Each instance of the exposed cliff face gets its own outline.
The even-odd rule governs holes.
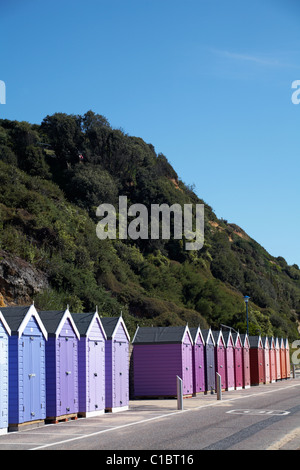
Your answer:
[[[0,249],[0,306],[19,304],[19,305],[31,303],[37,293],[49,286],[47,278],[45,274],[35,268],[27,262],[20,258],[12,255]]]

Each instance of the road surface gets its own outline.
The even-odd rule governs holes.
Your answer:
[[[152,458],[152,464],[167,463],[153,460],[159,459],[157,451],[168,451],[171,456],[179,455],[179,463],[189,464],[196,462],[196,450],[274,450],[278,449],[293,450],[300,449],[300,378],[291,379],[238,391],[223,392],[221,401],[217,401],[217,395],[202,395],[184,400],[184,411],[177,410],[177,400],[132,400],[128,411],[117,413],[106,413],[100,417],[86,418],[10,433],[0,436],[0,450],[102,450],[105,459],[114,459],[133,456],[141,461],[126,461],[135,468],[141,465],[142,457],[146,460]],[[121,464],[126,462],[114,460],[105,463]],[[180,461],[190,456],[190,463]]]

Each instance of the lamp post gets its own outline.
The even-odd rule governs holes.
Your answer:
[[[248,318],[248,302],[250,298],[250,297],[246,295],[245,294],[244,299],[246,306],[246,311],[247,327],[247,336],[249,336]]]

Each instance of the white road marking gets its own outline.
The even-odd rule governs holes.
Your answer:
[[[59,445],[64,444],[91,437],[116,430],[121,429],[149,422],[159,419],[163,419],[169,417],[191,411],[199,410],[203,408],[214,406],[221,406],[222,404],[241,399],[272,393],[300,386],[300,384],[296,384],[282,388],[278,388],[262,392],[258,392],[257,394],[251,394],[238,397],[235,397],[224,400],[217,401],[209,404],[193,408],[187,409],[171,412],[150,418],[130,423],[91,433],[85,435],[59,441],[48,444],[46,444],[30,449],[31,450],[38,450]]]

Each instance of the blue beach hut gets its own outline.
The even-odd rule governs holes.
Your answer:
[[[38,313],[33,304],[30,306],[18,306],[1,308],[1,312],[11,331],[11,336],[9,336],[9,402],[8,431],[16,431],[23,427],[34,423],[35,426],[43,424],[46,416],[46,385],[45,362],[45,345],[48,337],[47,333]]]

